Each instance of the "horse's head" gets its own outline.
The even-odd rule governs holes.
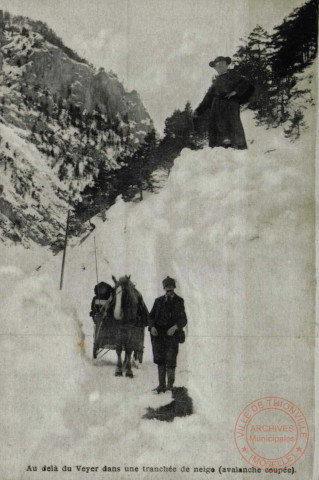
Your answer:
[[[131,275],[126,275],[119,278],[118,281],[113,275],[112,277],[115,284],[115,297],[114,318],[117,320],[123,320],[127,323],[133,323],[135,319],[137,314],[137,310],[139,299],[138,293],[134,285],[130,279]]]
[[[119,286],[127,285],[128,283],[132,283],[130,279],[131,277],[131,275],[126,275],[121,277],[117,280],[115,276],[113,275],[112,274],[112,278],[114,282],[116,289]]]

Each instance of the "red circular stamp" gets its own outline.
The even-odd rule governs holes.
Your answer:
[[[307,421],[302,411],[292,402],[286,399],[279,397],[263,397],[248,404],[241,412],[236,422],[234,433],[237,448],[241,456],[252,466],[263,470],[276,468],[279,469],[284,469],[289,467],[296,463],[302,456],[307,448],[309,437],[309,430]]]

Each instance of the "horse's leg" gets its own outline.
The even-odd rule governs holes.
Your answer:
[[[125,350],[124,362],[123,363],[123,368],[126,369],[127,363],[128,362],[127,351]]]
[[[126,377],[133,378],[133,374],[131,366],[131,358],[132,350],[126,349],[126,356],[127,360],[126,365]]]
[[[122,376],[122,358],[121,360],[122,347],[116,347],[116,351],[118,358],[117,365],[116,369],[115,376]]]
[[[135,349],[133,352],[132,361],[132,366],[137,369],[139,369],[138,357],[138,353]]]

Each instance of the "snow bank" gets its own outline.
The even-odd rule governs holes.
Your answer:
[[[48,438],[55,433],[64,434],[67,430],[64,417],[66,401],[71,394],[77,395],[78,385],[83,377],[83,358],[81,354],[81,333],[74,319],[62,311],[57,290],[47,275],[32,276],[24,274],[18,267],[0,267],[0,283],[3,287],[0,318],[1,326],[0,350],[1,386],[1,399],[0,421],[2,434],[1,449],[1,466],[2,478],[20,478],[32,457],[36,457],[41,445],[46,443]]]
[[[167,275],[175,277],[178,285],[177,292],[184,297],[189,320],[187,341],[180,348],[176,385],[186,385],[194,402],[195,414],[186,419],[175,419],[174,426],[156,421],[140,421],[144,408],[155,404],[147,392],[156,384],[156,369],[151,362],[151,351],[148,336],[146,342],[145,362],[135,378],[135,391],[127,384],[120,384],[119,398],[113,395],[117,385],[112,377],[114,366],[106,373],[115,359],[111,352],[109,362],[103,366],[110,391],[98,391],[104,406],[109,405],[119,435],[112,438],[109,454],[121,463],[120,444],[124,435],[128,457],[137,459],[137,463],[149,465],[151,457],[158,464],[169,461],[198,466],[198,450],[180,449],[181,438],[193,438],[200,447],[200,462],[238,458],[235,445],[231,443],[236,416],[243,406],[254,398],[271,394],[293,399],[312,414],[311,395],[313,378],[311,341],[303,338],[313,335],[314,281],[314,188],[313,141],[310,134],[294,145],[273,132],[255,128],[251,116],[246,114],[244,119],[249,145],[248,152],[207,148],[201,151],[184,150],[176,161],[166,185],[157,195],[148,195],[142,203],[125,203],[120,197],[107,214],[105,223],[99,218],[92,219],[97,227],[87,241],[68,250],[63,295],[65,305],[73,304],[85,332],[87,357],[91,355],[92,323],[88,315],[96,279],[93,235],[97,245],[99,279],[112,283],[111,275],[130,274],[150,309],[156,296],[163,294],[161,280]],[[128,418],[119,399],[134,391],[132,416]],[[94,449],[98,437],[110,442],[97,425],[95,430],[90,430],[90,449]],[[50,275],[57,277],[60,261],[49,266]],[[296,378],[301,382],[302,388],[296,392]],[[104,424],[109,425],[111,417],[105,416]],[[247,383],[247,373],[256,381]],[[79,445],[70,455],[82,450]],[[218,444],[211,441],[214,436],[218,437]],[[141,443],[149,447],[145,453]]]
[[[251,116],[246,114],[244,120],[250,150],[240,151],[207,148],[201,151],[184,150],[176,161],[166,185],[157,195],[148,194],[142,203],[125,203],[120,198],[106,214],[107,220],[93,219],[96,227],[91,236],[68,250],[62,297],[57,294],[61,257],[55,258],[32,282],[20,272],[6,269],[3,274],[17,277],[17,290],[8,300],[4,310],[9,313],[0,323],[8,326],[8,332],[23,332],[19,337],[3,336],[2,365],[24,375],[6,379],[6,400],[12,399],[20,418],[35,415],[31,405],[40,413],[39,432],[43,433],[41,419],[51,412],[47,430],[54,433],[55,427],[63,424],[64,386],[70,385],[67,413],[68,441],[61,447],[58,436],[45,440],[51,449],[51,458],[76,459],[98,465],[125,463],[125,458],[135,459],[136,465],[213,465],[238,463],[240,458],[232,438],[236,418],[243,406],[258,397],[276,395],[291,399],[305,410],[311,423],[313,378],[312,344],[314,308],[314,189],[313,140],[309,132],[296,144],[290,143],[272,130],[255,129]],[[96,280],[94,238],[96,242],[99,279],[112,283],[111,275],[131,274],[149,309],[162,292],[161,281],[167,274],[177,279],[177,293],[184,297],[189,320],[187,341],[180,348],[177,373],[177,385],[185,385],[194,401],[195,415],[169,423],[141,420],[146,407],[171,400],[168,395],[153,398],[149,392],[156,384],[156,369],[152,363],[149,339],[147,334],[145,361],[132,382],[114,377],[114,354],[94,366],[83,362],[76,350],[77,330],[80,325],[85,338],[86,359],[90,359],[93,327],[88,314]],[[18,395],[20,386],[27,392],[28,405],[23,407]],[[81,391],[77,397],[74,383],[82,376]],[[24,356],[15,355],[15,349],[23,348]],[[43,337],[33,336],[38,331],[45,333]],[[40,372],[30,378],[27,372]],[[2,414],[8,414],[8,404]]]
[[[96,238],[99,276],[107,281],[111,281],[111,275],[131,274],[150,307],[155,296],[162,294],[161,280],[168,274],[177,278],[179,292],[184,296],[189,313],[194,319],[200,315],[200,325],[190,323],[189,330],[190,335],[212,334],[217,335],[285,335],[288,327],[295,335],[307,333],[303,326],[308,314],[309,297],[305,294],[313,279],[307,246],[313,248],[314,232],[312,224],[314,216],[314,172],[312,145],[306,141],[297,145],[286,141],[281,145],[271,131],[265,132],[255,149],[253,144],[248,151],[236,151],[219,148],[213,150],[209,148],[196,152],[185,149],[177,160],[165,187],[158,195],[150,195],[142,203],[128,204],[119,199],[107,213],[107,221],[103,223],[98,217],[92,221],[98,226],[93,234]],[[77,298],[80,291],[82,299],[88,302],[87,288],[93,289],[95,278],[94,245],[92,235],[88,240],[68,253],[65,286],[78,292],[72,295]],[[81,275],[74,285],[75,275]],[[304,154],[301,161],[300,150]]]

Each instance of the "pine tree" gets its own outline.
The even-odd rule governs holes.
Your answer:
[[[241,39],[243,43],[238,49],[234,56],[234,71],[240,75],[246,77],[255,88],[255,92],[253,96],[250,100],[250,108],[258,112],[256,117],[260,123],[263,123],[268,114],[269,108],[269,86],[272,82],[272,75],[270,63],[271,51],[270,36],[263,28],[257,25],[253,30],[246,40]]]
[[[306,123],[304,121],[304,115],[301,111],[300,109],[297,109],[293,114],[290,119],[289,125],[285,130],[284,128],[285,136],[290,138],[294,140],[298,139],[300,136],[301,130],[306,127]]]
[[[235,71],[250,80],[256,86],[256,91],[250,102],[250,108],[255,110],[255,117],[258,123],[264,123],[270,126],[277,126],[287,121],[292,114],[294,123],[299,116],[294,113],[296,109],[291,110],[291,102],[297,91],[296,86],[297,80],[296,73],[300,72],[313,61],[317,52],[317,0],[310,0],[303,6],[295,10],[279,25],[275,29],[274,35],[270,35],[258,25],[235,53]],[[301,95],[306,92],[300,92]]]
[[[165,120],[165,124],[164,133],[168,140],[172,139],[181,142],[185,147],[190,140],[193,128],[192,111],[190,102],[187,102],[183,111],[176,109],[172,115]]]
[[[144,137],[143,142],[133,155],[125,154],[123,160],[127,164],[124,170],[124,175],[123,179],[130,192],[130,196],[134,195],[134,192],[139,192],[140,200],[143,200],[143,190],[151,189],[150,175],[151,171],[151,160],[152,154],[156,146],[156,133],[154,129]]]
[[[279,26],[275,27],[275,32],[272,38],[272,43],[274,48],[274,52],[272,58],[272,69],[280,76],[285,77],[294,73],[303,71],[304,68],[312,62],[316,55],[317,51],[318,23],[318,4],[317,0],[311,0],[299,8],[295,9]]]

